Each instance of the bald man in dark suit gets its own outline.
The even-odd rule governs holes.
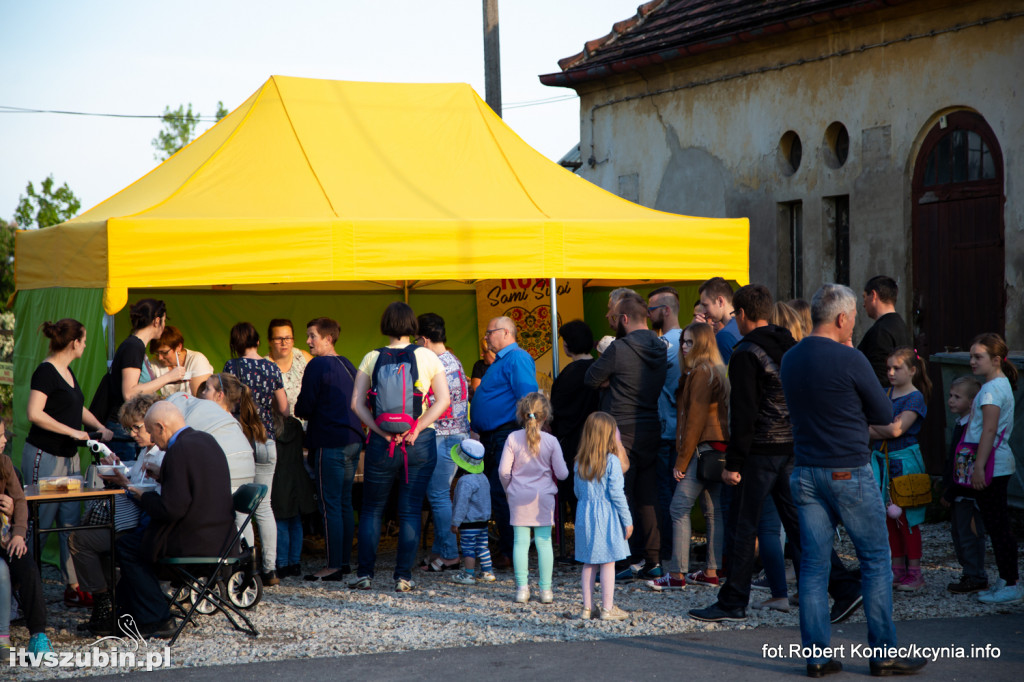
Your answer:
[[[219,556],[235,526],[228,465],[224,452],[212,436],[186,426],[181,412],[172,404],[162,401],[155,404],[146,415],[146,427],[155,443],[166,452],[158,476],[162,489],[160,493],[152,491],[140,494],[137,489],[129,488],[151,520],[144,532],[127,535],[118,540],[118,555],[123,575],[118,588],[119,611],[133,615],[142,635],[161,637],[174,634],[167,601],[162,591],[153,564],[162,556]]]

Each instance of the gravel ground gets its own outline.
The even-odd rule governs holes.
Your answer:
[[[171,652],[173,668],[291,659],[526,642],[589,640],[618,637],[800,625],[796,608],[787,613],[750,609],[748,622],[712,625],[687,618],[687,610],[714,602],[716,589],[690,585],[683,591],[656,593],[639,583],[616,586],[616,604],[630,613],[631,619],[623,622],[581,621],[577,616],[581,607],[579,566],[556,564],[554,579],[555,604],[513,604],[514,583],[511,571],[499,571],[497,583],[465,587],[451,582],[451,572],[428,574],[414,569],[419,586],[413,593],[393,593],[394,540],[382,543],[373,590],[351,591],[341,583],[311,585],[293,577],[265,591],[262,602],[250,613],[261,635],[257,640],[233,631],[221,614],[201,618],[199,628],[189,628]],[[917,593],[894,593],[894,613],[896,620],[963,617],[1024,610],[1024,605],[996,607],[980,604],[971,596],[951,596],[945,585],[958,579],[960,570],[952,551],[948,522],[923,526],[926,588]],[[88,610],[64,608],[57,570],[47,566],[45,573],[51,637],[57,652],[80,651],[94,641],[75,635],[75,625],[88,619]],[[116,672],[111,669],[23,669],[17,671],[18,678],[39,679]],[[852,547],[844,538],[836,549],[850,565],[857,563]],[[23,626],[12,627],[12,643],[24,647],[28,634]],[[310,572],[322,566],[322,561],[306,561],[303,568]],[[769,593],[753,590],[752,600],[767,598]],[[991,553],[988,559],[990,579],[996,575]],[[163,650],[161,640],[151,640],[148,647]],[[850,620],[863,621],[863,611],[858,611]]]

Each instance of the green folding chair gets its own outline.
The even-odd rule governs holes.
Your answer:
[[[178,585],[171,599],[172,605],[181,605],[184,595],[191,591],[191,604],[181,619],[168,645],[173,646],[186,625],[193,621],[193,616],[202,604],[206,604],[223,613],[235,629],[255,637],[260,635],[246,614],[228,598],[224,580],[246,557],[245,553],[233,555],[246,528],[250,523],[256,510],[268,491],[266,485],[249,483],[240,486],[232,496],[234,511],[245,516],[244,521],[229,538],[220,557],[164,557],[157,562],[172,574],[172,584]],[[234,616],[243,620],[245,627],[241,626]]]

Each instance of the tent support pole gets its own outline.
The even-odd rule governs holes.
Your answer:
[[[104,326],[106,335],[107,357],[107,371],[111,367],[114,355],[117,347],[116,340],[115,317],[104,312]]]
[[[559,356],[557,315],[557,295],[556,278],[552,277],[550,280],[550,301],[552,334],[552,379],[558,378],[559,370]]]
[[[408,305],[409,301],[409,284],[407,280],[403,281],[404,302]]]
[[[556,278],[552,277],[550,281],[550,301],[552,336],[552,380],[556,379],[559,373],[558,317],[557,308],[557,289]],[[557,529],[558,535],[559,556],[560,560],[566,560],[566,523],[563,517],[565,505],[560,497],[556,496],[559,525]]]

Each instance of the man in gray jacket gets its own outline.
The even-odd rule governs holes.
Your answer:
[[[630,292],[619,300],[610,319],[615,321],[618,337],[587,371],[585,382],[590,388],[607,387],[602,400],[602,408],[616,419],[630,465],[625,475],[625,493],[638,530],[631,538],[632,562],[644,564],[638,571],[623,570],[616,579],[650,579],[660,577],[659,551],[660,537],[657,522],[657,459],[661,436],[661,425],[658,409],[658,399],[664,385],[667,368],[667,348],[658,336],[647,328],[648,313],[646,303],[639,295]]]

